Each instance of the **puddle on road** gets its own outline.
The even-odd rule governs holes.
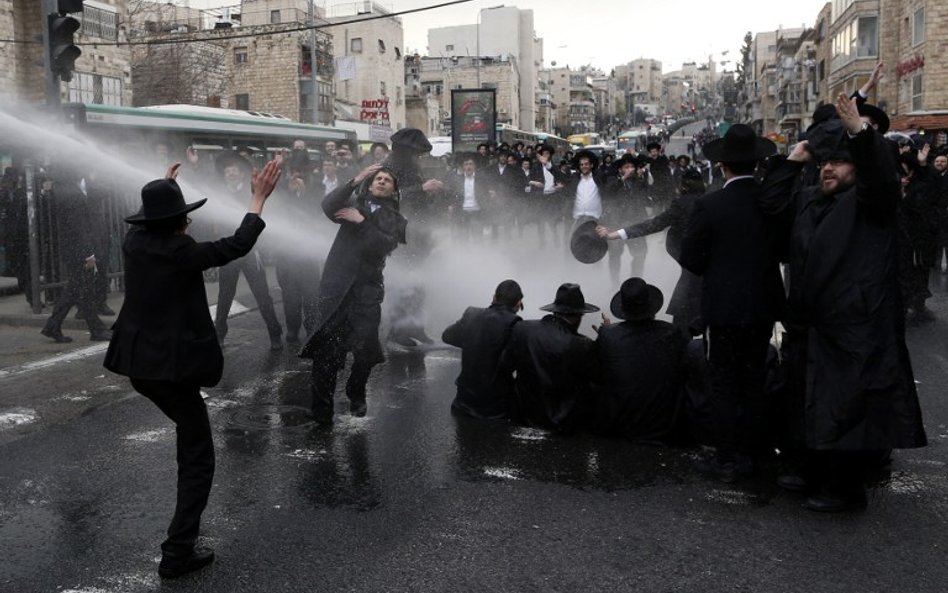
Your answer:
[[[35,422],[38,418],[36,411],[28,408],[12,408],[0,413],[0,431]]]
[[[228,424],[235,427],[254,430],[273,430],[289,428],[301,428],[310,426],[314,424],[310,411],[302,407],[285,405],[258,405],[238,408],[229,412]]]
[[[159,429],[149,430],[131,434],[124,437],[124,440],[145,443],[151,443],[160,441],[165,437],[170,434],[171,430],[170,428],[163,428]]]

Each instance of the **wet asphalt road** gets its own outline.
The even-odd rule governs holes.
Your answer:
[[[105,373],[98,355],[0,377],[0,555],[0,592],[136,593],[154,591],[263,592],[521,591],[790,592],[945,591],[948,587],[948,411],[943,394],[948,363],[948,301],[942,276],[933,304],[941,320],[910,332],[910,343],[931,446],[897,453],[891,476],[872,489],[868,512],[836,516],[817,515],[802,508],[802,499],[774,490],[770,476],[733,487],[707,482],[690,469],[695,450],[652,448],[585,436],[563,438],[513,426],[456,419],[448,412],[459,358],[453,350],[423,354],[390,353],[388,362],[372,374],[367,418],[350,418],[342,395],[332,430],[317,429],[308,420],[308,368],[288,352],[271,354],[257,313],[232,319],[224,381],[207,392],[219,464],[201,538],[218,551],[213,567],[181,580],[162,583],[156,573],[160,542],[172,510],[175,474],[172,426],[148,400],[134,394],[124,379]]]

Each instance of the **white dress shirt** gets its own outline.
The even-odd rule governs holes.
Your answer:
[[[474,175],[465,175],[464,182],[464,198],[462,207],[465,212],[475,212],[480,210],[480,208],[476,198],[475,192]]]
[[[573,210],[573,218],[577,219],[583,216],[591,217],[597,219],[602,218],[602,202],[599,190],[591,173],[586,175],[581,176],[576,191]]]

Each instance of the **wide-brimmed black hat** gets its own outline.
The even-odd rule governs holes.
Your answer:
[[[235,165],[241,168],[246,173],[250,173],[254,166],[245,158],[236,152],[228,150],[220,153],[216,156],[214,161],[215,169],[219,175],[223,175],[224,170],[229,166]]]
[[[596,232],[596,227],[599,222],[595,219],[589,219],[579,223],[575,227],[570,240],[570,249],[573,256],[582,263],[590,264],[595,263],[602,259],[606,254],[608,250],[608,245],[606,240],[599,237]]]
[[[593,171],[599,167],[599,159],[597,155],[593,152],[589,150],[581,150],[575,154],[572,161],[574,169],[579,169],[579,161],[583,158],[588,158],[591,162]]]
[[[626,164],[631,164],[636,167],[638,167],[638,161],[636,156],[631,153],[625,152],[620,158],[613,162],[613,166],[618,170],[619,169]]]
[[[655,286],[648,284],[641,278],[635,277],[624,281],[619,290],[613,297],[610,304],[610,310],[613,316],[619,319],[634,321],[639,321],[651,319],[661,310],[664,300],[661,290]]]
[[[146,184],[141,190],[142,206],[137,214],[124,218],[126,222],[132,224],[141,224],[156,221],[167,220],[194,210],[202,206],[208,200],[204,198],[190,204],[186,203],[182,191],[175,180],[163,178],[154,180]]]
[[[857,107],[860,115],[867,117],[876,123],[876,126],[879,133],[884,134],[889,130],[890,124],[889,118],[885,112],[877,106],[867,103],[859,103]]]
[[[397,131],[389,138],[393,148],[400,147],[421,154],[432,151],[432,146],[423,131],[416,128],[404,128]]]
[[[772,141],[758,136],[752,128],[745,124],[734,124],[729,128],[724,137],[712,141],[702,146],[702,151],[708,159],[714,162],[733,163],[754,162],[772,155],[777,152],[776,146]]]
[[[555,313],[566,314],[583,314],[596,312],[600,310],[597,306],[586,303],[584,296],[579,285],[572,283],[564,283],[557,290],[554,302],[539,308],[541,310]]]

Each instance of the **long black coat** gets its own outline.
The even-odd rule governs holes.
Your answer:
[[[387,258],[405,238],[407,221],[394,206],[394,201],[381,201],[373,212],[368,202],[353,195],[354,187],[351,182],[339,186],[325,197],[322,204],[323,211],[330,220],[340,225],[324,266],[314,317],[314,332],[300,352],[302,358],[318,358],[321,354],[320,349],[340,338],[344,339],[348,347],[373,364],[384,360],[378,334],[384,290],[383,272]],[[360,224],[335,220],[335,213],[345,207],[356,207],[366,219]],[[344,331],[345,336],[333,335],[338,331]]]
[[[783,312],[784,292],[779,270],[777,224],[765,217],[758,203],[759,188],[752,178],[736,179],[722,189],[697,198],[681,245],[680,264],[695,274],[702,276],[702,319],[709,326],[744,326],[774,323]]]
[[[671,202],[667,210],[651,218],[624,228],[628,239],[642,237],[668,229],[665,241],[666,252],[676,261],[680,262],[682,238],[691,216],[695,201],[700,194],[686,192]],[[690,324],[701,315],[701,278],[683,267],[667,307],[667,313],[686,324]]]
[[[510,414],[514,420],[532,426],[570,433],[586,420],[591,404],[591,383],[598,373],[594,341],[577,333],[563,320],[553,315],[548,315],[539,320],[522,321],[514,326],[510,341],[501,358],[500,373],[516,373],[513,406]]]
[[[683,405],[685,369],[684,358],[687,339],[679,329],[666,322],[654,320],[639,322],[627,322],[602,327],[596,339],[601,377],[598,383],[594,430],[604,434],[621,436],[635,441],[660,442],[668,438],[675,429]]]
[[[134,227],[128,232],[123,247],[125,262],[125,297],[122,308],[112,328],[113,332],[104,363],[105,367],[115,373],[137,379],[167,381],[204,386],[217,385],[223,370],[223,358],[209,310],[202,271],[224,265],[249,253],[266,224],[256,215],[247,213],[233,236],[213,242],[197,242],[187,234],[163,234],[150,232],[141,227]]]
[[[456,380],[457,394],[452,407],[476,417],[491,418],[503,418],[508,414],[509,401],[512,396],[513,378],[510,373],[501,373],[498,367],[501,355],[508,342],[513,326],[522,319],[511,309],[503,305],[495,304],[485,308],[468,307],[459,320],[445,329],[442,336],[442,342],[462,348],[461,372]]]
[[[806,344],[804,421],[806,445],[813,449],[862,450],[920,447],[926,443],[912,369],[904,337],[904,321],[898,281],[898,243],[897,212],[900,190],[895,162],[882,136],[869,128],[848,142],[855,162],[857,185],[831,196],[823,196],[818,186],[791,193],[801,165],[777,158],[771,165],[760,195],[761,207],[769,214],[792,218],[792,230],[789,236],[790,289],[788,323],[802,331]]]

